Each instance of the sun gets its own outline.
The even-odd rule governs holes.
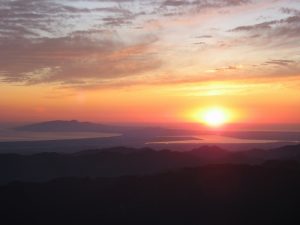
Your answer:
[[[226,117],[225,113],[222,109],[218,108],[214,108],[207,110],[203,115],[203,122],[210,126],[217,127],[223,125],[226,121]]]
[[[204,110],[197,114],[197,119],[208,126],[213,127],[219,127],[225,124],[229,121],[229,112],[223,108],[221,107],[212,107],[210,108],[204,109]]]
[[[224,107],[220,105],[214,105],[212,106],[203,107],[199,108],[195,108],[187,113],[187,118],[191,121],[193,121],[212,128],[220,128],[226,125],[227,124],[231,123],[240,119],[240,114],[235,110],[237,109]]]

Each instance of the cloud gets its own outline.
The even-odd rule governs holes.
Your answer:
[[[180,6],[190,4],[194,4],[189,2],[190,1],[180,0],[167,0],[163,2],[163,5],[166,6]]]
[[[0,55],[0,77],[3,82],[19,82],[25,84],[33,84],[54,82],[62,84],[87,84],[90,82],[115,79],[135,75],[158,68],[161,63],[151,52],[151,45],[156,42],[155,36],[148,35],[142,37],[133,44],[126,43],[121,41],[116,32],[112,32],[108,30],[93,30],[91,31],[78,31],[68,36],[57,38],[44,38],[33,40],[19,38],[12,40],[8,40],[0,45],[1,50]]]
[[[59,1],[47,0],[0,0],[0,81],[22,84],[57,83],[65,85],[87,85],[93,82],[105,82],[109,80],[136,75],[159,68],[162,63],[151,50],[151,46],[158,40],[155,34],[146,33],[129,35],[124,37],[116,28],[131,25],[136,18],[144,14],[142,9],[132,10],[132,4],[137,4],[133,0],[105,0],[101,1],[87,0],[63,0]]]
[[[300,15],[300,10],[298,10],[294,8],[292,8],[282,7],[281,10],[282,13],[296,15]]]
[[[163,15],[168,16],[174,16],[186,14],[197,13],[201,12],[202,10],[209,9],[221,9],[219,8],[238,6],[251,3],[253,1],[251,0],[166,0],[161,3],[159,10],[164,12]]]
[[[275,33],[277,37],[282,35],[287,36],[299,36],[300,34],[300,16],[294,16],[294,15],[288,17],[284,19],[268,21],[252,25],[242,26],[238,26],[228,31],[233,32],[250,32],[258,34],[258,33],[262,33],[266,34],[266,32],[276,38]]]
[[[93,29],[106,26],[118,26],[130,24],[130,20],[136,19],[142,12],[132,12],[130,7],[125,8],[120,5],[120,3],[131,2],[133,1],[105,1],[94,1],[95,6],[91,7],[88,7],[90,0],[77,1],[63,0],[59,1],[49,0],[13,0],[15,1],[2,0],[0,3],[0,37],[8,38],[11,36],[20,36],[29,38],[40,37],[52,37],[65,36],[69,33],[75,30],[79,30],[84,27],[87,29]],[[102,19],[103,23],[100,22]]]
[[[248,31],[248,32],[251,31],[258,31],[267,29],[271,29],[273,25],[278,23],[278,21],[267,21],[269,22],[265,22],[252,25],[244,26],[239,26],[229,31],[235,32]]]
[[[187,6],[192,5],[205,8],[208,7],[216,7],[235,6],[252,2],[251,0],[192,0],[194,1],[188,0],[167,0],[162,3],[163,6],[170,6],[174,7],[183,6]]]
[[[205,45],[207,43],[203,42],[196,42],[192,44],[196,45]]]
[[[53,1],[49,1],[45,0],[44,1],[32,0],[17,0],[13,1],[0,1],[0,36],[6,36],[5,33],[10,33],[13,35],[17,35],[21,36],[29,34],[32,34],[28,36],[38,36],[42,33],[46,32],[47,33],[55,32],[54,27],[53,27],[58,21],[62,19],[66,19],[70,16],[65,12],[67,11],[64,6]]]
[[[290,15],[282,19],[275,19],[254,24],[250,25],[246,25],[238,26],[227,31],[234,34],[232,43],[236,45],[245,45],[252,46],[256,48],[262,47],[263,49],[270,48],[274,49],[277,48],[283,49],[292,47],[298,42],[300,35],[300,15],[294,15],[295,11],[284,9],[284,11],[287,11]]]
[[[151,0],[136,1],[132,0],[62,0],[58,1],[50,0],[2,0],[0,3],[0,37],[8,38],[11,36],[19,36],[32,38],[39,37],[58,37],[66,36],[67,34],[76,30],[80,30],[84,27],[87,29],[94,29],[111,27],[128,26],[133,25],[138,18],[149,19],[149,16],[156,19],[160,16],[178,16],[198,12],[206,8],[218,9],[224,7],[238,6],[244,4],[248,4],[252,0],[167,0],[163,1]]]
[[[200,36],[196,36],[196,38],[203,39],[210,38],[214,37],[210,35],[198,35]]]
[[[240,61],[226,61],[225,55],[246,59],[243,50],[238,52],[238,46],[244,44],[256,50],[260,47],[267,48],[272,44],[280,46],[286,44],[293,46],[298,43],[300,31],[300,17],[297,10],[289,8],[280,9],[286,19],[271,19],[260,23],[246,24],[242,23],[227,32],[233,20],[229,16],[240,18],[241,11],[254,1],[246,0],[146,0],[141,1],[133,0],[14,0],[0,1],[0,81],[27,85],[29,84],[52,83],[73,87],[99,87],[113,85],[149,84],[189,82],[197,82],[209,79],[217,80],[242,74],[242,68],[234,65]],[[283,56],[277,56],[287,61],[277,60],[255,59],[250,64],[258,64],[262,67],[268,65],[288,66],[295,65]],[[196,61],[199,62],[199,74],[186,75],[181,72],[186,68],[188,73],[190,68],[195,68]],[[232,15],[223,15],[218,18],[220,9],[232,11]],[[212,69],[210,74],[203,72],[207,67]],[[169,74],[171,69],[176,75],[163,76],[163,74]],[[230,47],[223,47],[222,52],[218,52],[223,44]],[[261,66],[262,60],[267,62]]]
[[[230,65],[228,66],[220,67],[212,69],[209,69],[204,72],[209,73],[224,72],[231,71],[235,71],[242,70],[243,68],[243,66],[241,65]]]
[[[277,60],[270,60],[265,62],[265,64],[268,64],[282,66],[290,66],[290,65],[295,63],[295,61],[293,60],[288,60],[281,59]]]

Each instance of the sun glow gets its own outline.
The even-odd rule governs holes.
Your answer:
[[[223,125],[227,120],[225,112],[222,109],[218,108],[213,108],[206,111],[203,116],[203,120],[207,125],[215,127]]]
[[[197,112],[194,117],[194,118],[200,122],[201,122],[208,126],[213,127],[219,127],[229,122],[230,118],[230,114],[229,111],[221,107],[210,107]]]

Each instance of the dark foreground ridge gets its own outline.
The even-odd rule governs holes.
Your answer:
[[[260,164],[270,160],[287,160],[292,161],[291,165],[300,163],[300,145],[295,145],[269,150],[255,150],[240,152],[229,152],[218,147],[214,146],[206,146],[198,148],[188,152],[179,152],[167,150],[156,151],[148,148],[137,149],[133,148],[119,147],[97,150],[84,151],[70,154],[54,153],[42,153],[30,155],[8,154],[0,154],[0,184],[6,184],[13,181],[46,181],[61,177],[112,177],[128,175],[143,175],[159,173],[189,167],[196,167],[209,164],[228,163]]]
[[[300,210],[299,206],[300,198],[300,145],[296,145],[268,150],[255,150],[233,153],[214,146],[206,146],[187,152],[175,152],[167,150],[157,151],[150,149],[139,149],[120,147],[107,149],[84,151],[71,154],[45,153],[29,155],[7,154],[0,155],[0,177],[2,184],[0,188],[0,212],[1,224],[12,225],[21,224],[42,225],[64,224],[73,225],[92,225],[96,224],[113,225],[123,224],[138,225],[168,224],[177,225],[201,224],[210,225],[228,224],[232,225],[275,224],[300,224]]]
[[[300,166],[291,166],[287,163],[281,163],[269,163],[258,166],[240,165],[229,165],[231,164],[205,166],[198,168],[181,170],[149,176],[137,176],[113,178],[62,178],[44,183],[23,183],[17,182],[0,187],[0,196],[1,220],[3,224],[29,224],[33,225],[74,224],[90,225],[97,224],[113,225],[122,224],[138,225],[169,224],[187,225],[191,224],[220,225],[228,224],[233,225],[247,225],[260,224],[264,225],[283,224],[291,225],[300,223],[300,210],[299,206],[300,198]]]

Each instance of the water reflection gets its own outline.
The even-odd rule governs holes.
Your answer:
[[[243,139],[231,137],[228,137],[220,135],[204,135],[200,136],[194,136],[188,137],[180,136],[160,137],[161,141],[152,141],[145,143],[150,145],[153,144],[211,144],[215,143],[222,144],[233,144],[254,143],[274,143],[283,141],[281,140],[265,140],[247,139]],[[175,139],[178,138],[177,140]]]

